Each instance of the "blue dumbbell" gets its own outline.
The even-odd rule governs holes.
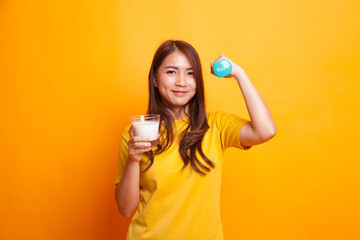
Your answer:
[[[227,75],[231,74],[232,70],[232,66],[230,62],[227,59],[223,59],[218,61],[213,64],[213,71],[216,76],[221,77],[227,76]]]

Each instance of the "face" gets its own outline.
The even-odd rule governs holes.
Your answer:
[[[175,51],[169,55],[164,59],[157,72],[155,83],[155,87],[157,87],[163,101],[169,108],[175,112],[185,106],[191,99],[195,95],[196,91],[196,82],[194,76],[193,69],[187,57],[183,53],[179,51]]]

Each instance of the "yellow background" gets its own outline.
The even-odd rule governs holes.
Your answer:
[[[198,50],[203,65],[208,111],[223,110],[248,118],[242,95],[234,79],[218,79],[210,74],[210,62],[223,53],[244,68],[250,78],[266,100],[278,127],[278,133],[274,139],[247,152],[235,149],[226,152],[222,186],[222,215],[225,239],[263,240],[346,239],[360,239],[359,140],[360,20],[359,16],[360,2],[355,0],[249,1],[164,1],[44,1],[19,1],[1,0],[0,5],[0,96],[1,106],[0,129],[1,139],[0,164],[0,239],[53,239],[123,239],[129,222],[117,212],[114,197],[114,181],[120,136],[131,115],[145,113],[147,101],[147,76],[153,54],[161,42],[168,39],[181,39],[189,42]]]

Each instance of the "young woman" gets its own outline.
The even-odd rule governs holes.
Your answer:
[[[149,75],[149,93],[148,114],[161,114],[161,124],[158,140],[154,146],[147,138],[135,136],[133,126],[127,127],[122,136],[116,181],[116,200],[120,213],[127,217],[133,216],[127,234],[127,239],[132,240],[154,239],[165,240],[216,240],[223,239],[222,225],[220,215],[220,191],[223,155],[224,150],[228,147],[235,147],[248,150],[251,146],[263,143],[271,139],[276,134],[276,126],[265,102],[242,68],[223,55],[211,63],[211,67],[219,59],[228,59],[232,65],[232,73],[225,77],[233,77],[238,83],[245,100],[251,121],[245,120],[235,115],[222,112],[207,113],[205,107],[204,86],[200,61],[198,54],[192,46],[186,42],[168,40],[159,47],[154,56]]]

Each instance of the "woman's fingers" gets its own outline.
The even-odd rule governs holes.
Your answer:
[[[133,136],[135,137],[131,137],[129,141],[129,144],[142,143],[150,143],[150,141],[147,137]]]
[[[129,149],[129,154],[132,155],[136,155],[141,154],[147,152],[151,150],[151,147],[148,147],[144,148],[133,148]]]
[[[130,130],[129,128],[129,133],[131,138],[135,137],[135,129],[134,125],[131,125]]]
[[[151,146],[152,144],[148,138],[147,137],[135,136],[135,126],[133,125],[129,128],[130,139],[128,142],[128,147],[130,156],[133,160],[137,161],[141,161],[141,155],[146,152],[148,152],[151,150]]]
[[[151,150],[151,143],[147,137],[133,136],[132,136],[128,142],[129,152],[130,155],[140,155]],[[130,130],[129,131],[130,133]]]
[[[141,148],[150,147],[151,145],[151,143],[149,142],[131,142],[130,145],[131,143],[131,147],[136,148]]]
[[[214,63],[222,59],[228,59],[224,54],[220,54],[220,56],[216,59],[211,62],[211,67],[212,67]]]

